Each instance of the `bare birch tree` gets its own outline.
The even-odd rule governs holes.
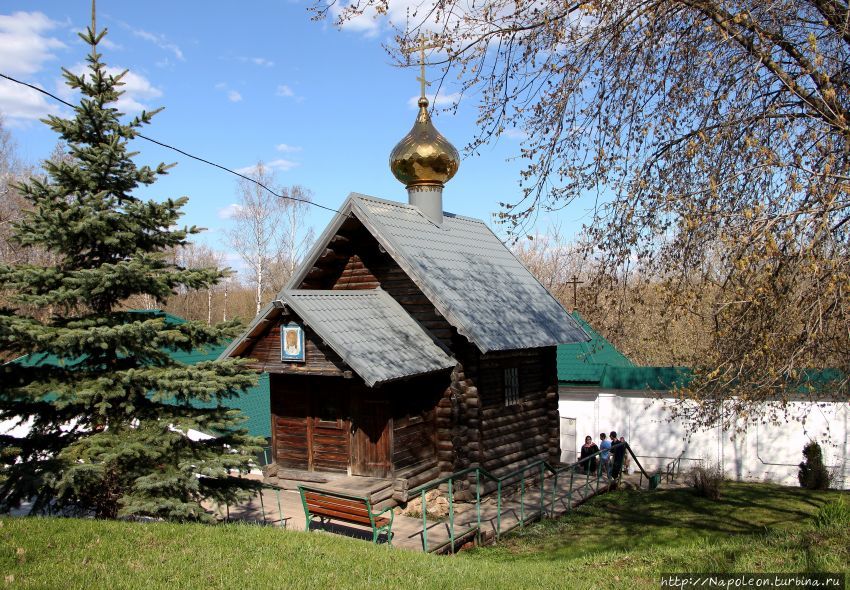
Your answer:
[[[14,222],[20,219],[25,206],[25,201],[14,186],[24,177],[24,168],[17,158],[14,140],[4,125],[2,115],[0,115],[0,262],[12,263],[22,261],[20,247],[15,245],[8,239],[12,232],[12,226]]]
[[[222,290],[222,285],[218,284],[202,290],[181,289],[176,295],[169,299],[166,308],[187,319],[206,321],[208,325],[212,325],[213,307],[213,296]],[[205,244],[189,243],[174,252],[175,262],[179,268],[190,269],[215,268],[222,269],[226,267],[224,254]]]
[[[579,281],[584,261],[581,255],[579,244],[569,242],[564,235],[559,225],[552,225],[545,233],[536,235],[533,239],[519,241],[514,244],[512,250],[517,257],[547,289],[569,309],[573,308],[573,289],[569,282],[575,277]]]
[[[279,257],[273,266],[273,274],[270,282],[272,289],[276,292],[280,290],[294,273],[297,266],[306,254],[315,239],[315,234],[313,228],[308,226],[306,218],[310,206],[308,202],[312,200],[312,193],[307,189],[298,185],[290,187],[283,187],[280,194],[293,198],[284,200],[281,204],[283,211],[283,222],[278,230],[280,242]]]
[[[238,182],[238,202],[232,215],[233,227],[227,231],[228,243],[240,257],[248,269],[255,288],[255,300],[256,314],[260,311],[267,291],[279,289],[288,278],[312,241],[313,231],[307,227],[305,219],[307,204],[290,199],[277,197],[256,184],[243,179]],[[285,188],[277,186],[274,174],[259,162],[250,176],[258,182],[271,188],[281,195],[309,199],[309,191],[300,187]]]

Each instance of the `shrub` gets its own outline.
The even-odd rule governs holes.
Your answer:
[[[720,488],[724,478],[722,471],[718,465],[713,465],[706,467],[700,465],[692,468],[687,477],[686,481],[695,491],[700,496],[713,500],[720,500]]]
[[[822,450],[817,442],[811,441],[805,445],[802,452],[806,460],[799,464],[798,479],[801,487],[812,490],[824,490],[830,487],[832,476],[824,464]]]
[[[846,527],[850,526],[850,507],[843,501],[843,497],[827,503],[820,507],[814,517],[815,528],[822,529]]]

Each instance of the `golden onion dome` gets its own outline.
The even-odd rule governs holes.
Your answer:
[[[411,131],[395,146],[390,155],[390,165],[392,172],[397,179],[408,187],[420,185],[442,185],[454,176],[459,167],[460,157],[456,149],[433,125],[427,108],[429,104],[427,98],[421,97],[418,102],[419,112]]]

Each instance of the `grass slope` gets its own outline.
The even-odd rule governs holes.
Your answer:
[[[813,530],[810,519],[820,505],[840,494],[836,492],[815,493],[769,485],[726,484],[722,501],[715,503],[695,497],[688,489],[649,493],[619,492],[600,496],[561,520],[540,523],[508,537],[498,546],[465,552],[453,558],[417,554],[326,534],[291,532],[265,527],[230,525],[217,526],[131,523],[67,519],[0,519],[0,576],[5,587],[30,588],[356,588],[379,587],[418,588],[657,588],[660,571],[846,571],[850,562],[850,533],[846,527],[824,532]]]

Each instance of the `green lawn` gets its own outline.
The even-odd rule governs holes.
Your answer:
[[[825,501],[839,496],[838,492],[815,493],[769,485],[725,484],[723,500],[716,503],[698,498],[688,490],[614,493],[600,496],[564,519],[540,523],[508,536],[500,545],[465,552],[453,558],[416,554],[322,533],[287,532],[268,527],[147,524],[67,519],[0,519],[0,582],[11,588],[271,588],[490,588],[658,588],[658,573],[664,571],[848,571],[850,560],[850,532],[846,526],[819,532],[811,525],[811,516]]]

